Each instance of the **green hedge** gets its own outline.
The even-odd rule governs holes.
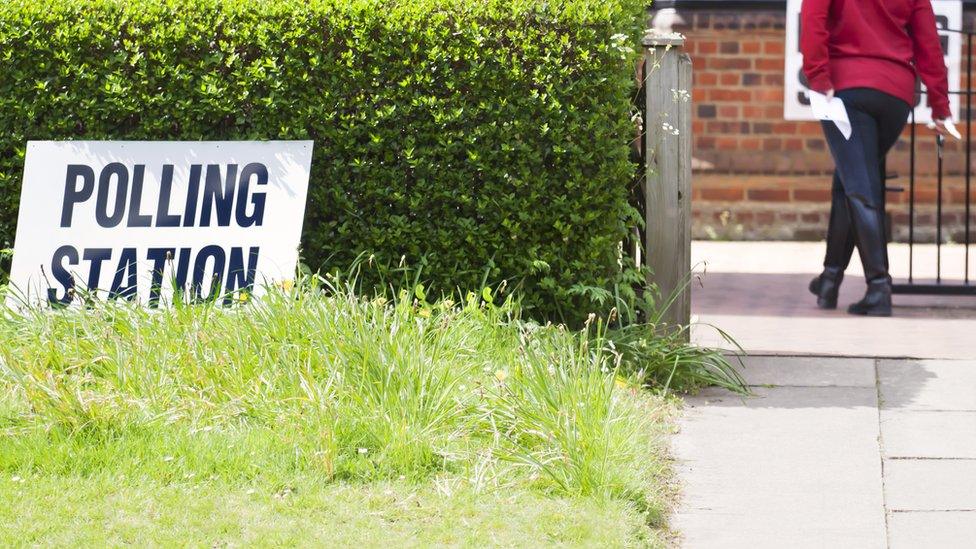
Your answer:
[[[635,169],[627,155],[634,130],[630,121],[634,52],[643,2],[631,0],[5,0],[0,7],[0,247],[13,241],[25,146],[28,139],[230,139],[313,139],[316,145],[302,254],[312,269],[348,266],[362,253],[374,254],[377,264],[395,266],[403,258],[439,291],[478,287],[484,280],[522,282],[525,304],[540,315],[574,317],[593,309],[594,289],[611,289],[621,278],[617,246],[636,217],[627,200]]]

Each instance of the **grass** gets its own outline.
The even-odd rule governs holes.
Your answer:
[[[0,309],[0,502],[0,545],[272,545],[323,544],[494,545],[653,546],[665,543],[669,491],[666,441],[675,404],[665,389],[718,381],[735,386],[737,374],[719,355],[684,345],[673,336],[656,336],[651,328],[610,331],[597,319],[581,331],[523,321],[511,301],[493,305],[490,294],[427,303],[422,288],[392,297],[361,298],[347,285],[325,283],[275,291],[256,302],[228,309],[209,304],[179,305],[156,312],[118,301],[56,311]]]

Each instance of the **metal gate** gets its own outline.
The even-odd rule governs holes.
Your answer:
[[[955,223],[951,225],[945,222],[944,205],[946,200],[945,177],[945,143],[941,136],[934,138],[936,142],[933,151],[920,151],[921,138],[917,136],[913,109],[910,124],[909,149],[908,208],[908,246],[907,277],[900,265],[892,265],[892,273],[895,278],[893,293],[905,294],[976,295],[976,286],[971,282],[976,273],[970,273],[970,249],[972,241],[972,207],[973,203],[971,149],[973,117],[971,116],[974,91],[972,85],[973,64],[972,59],[974,36],[976,32],[945,30],[961,34],[964,40],[966,86],[959,90],[950,90],[950,95],[959,95],[964,125],[960,130],[963,138],[959,145],[965,165],[957,177],[962,177],[963,196],[961,244],[963,248],[963,280],[945,280],[943,276],[943,247],[949,230],[960,230],[958,212],[954,212]],[[919,229],[925,227],[919,222],[931,218],[935,225],[935,278],[919,278],[916,274],[917,269],[916,246],[919,242]],[[935,162],[935,208],[934,215],[928,213],[920,219],[918,204],[920,191],[917,170],[918,162]],[[886,194],[893,192],[905,192],[904,188],[894,187],[886,184]],[[889,234],[893,228],[889,225]]]

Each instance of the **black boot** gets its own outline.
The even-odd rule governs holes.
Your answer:
[[[841,272],[845,271],[850,262],[855,246],[855,238],[851,220],[851,216],[848,205],[848,199],[838,175],[834,174],[832,188],[832,197],[828,230],[826,240],[826,251],[823,265],[826,269],[832,267],[838,268]]]
[[[871,316],[882,316],[886,317],[892,315],[891,282],[885,279],[870,282],[864,298],[858,302],[849,306],[848,311],[850,314]]]
[[[891,280],[888,270],[887,246],[884,230],[884,220],[879,209],[871,206],[858,197],[851,197],[848,202],[857,242],[857,246],[864,270],[868,288],[864,298],[847,309],[850,314],[877,316],[892,316],[891,294]]]
[[[836,267],[825,267],[823,273],[811,281],[809,287],[810,292],[817,296],[817,306],[822,309],[836,309],[838,296],[839,288],[844,276],[843,269]]]

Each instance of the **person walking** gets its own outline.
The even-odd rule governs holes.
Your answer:
[[[843,101],[852,127],[850,138],[846,140],[833,122],[822,121],[826,140],[835,164],[831,207],[823,272],[810,283],[810,291],[816,295],[818,307],[836,309],[838,292],[846,268],[856,247],[863,265],[867,288],[864,298],[848,307],[849,314],[891,316],[892,306],[884,218],[884,158],[902,132],[915,99],[917,76],[925,84],[936,130],[944,134],[950,119],[947,72],[930,0],[802,0],[800,47],[803,57],[803,71],[810,89],[831,98],[835,95]]]

